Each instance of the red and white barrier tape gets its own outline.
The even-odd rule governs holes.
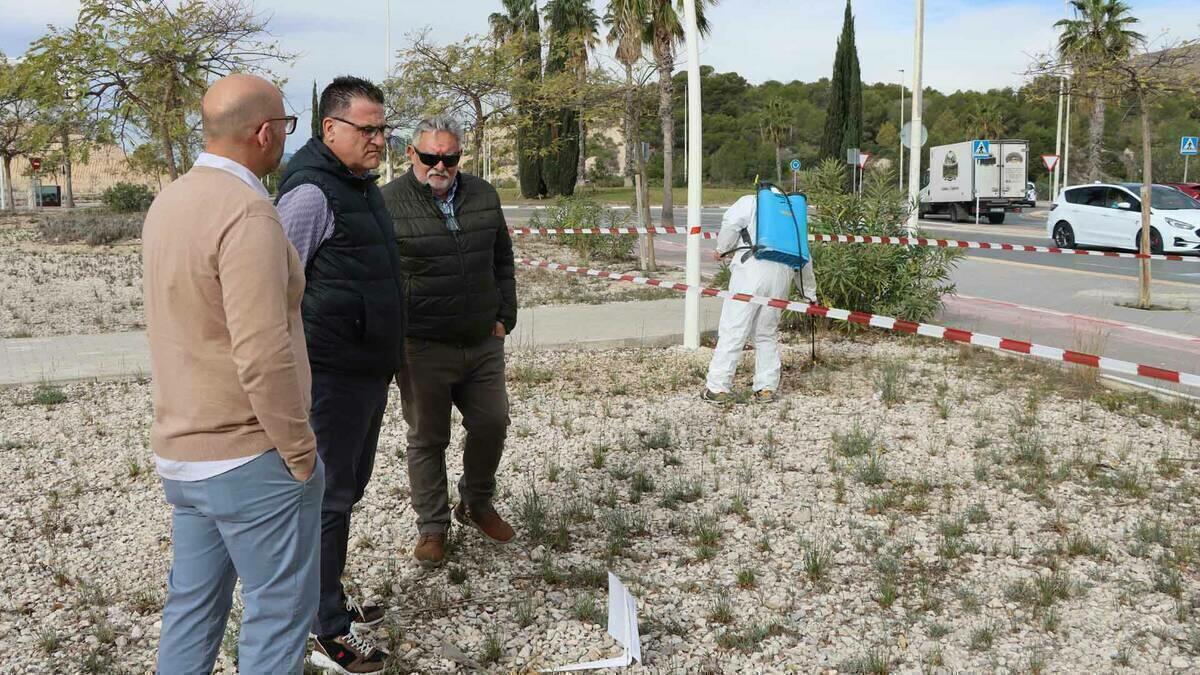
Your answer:
[[[1148,254],[1121,252],[1098,251],[1001,243],[902,237],[839,235],[818,234],[809,236],[810,241],[845,243],[885,244],[894,245],[913,245],[929,247],[974,249],[1076,255],[1180,261],[1200,262],[1200,256],[1188,257],[1177,255]]]
[[[697,287],[701,295],[725,298],[873,327],[1024,354],[1052,361],[1072,363],[1110,372],[1145,377],[1200,388],[1200,375],[1192,374],[1027,342],[923,323],[912,322],[885,316],[807,304],[782,299],[739,293],[704,287]],[[659,287],[684,292],[692,288],[686,284],[658,279],[522,258],[516,260],[518,264],[581,275]]]
[[[1092,256],[1194,262],[1200,262],[1200,256],[1190,257],[1172,254],[1149,254],[1087,250],[988,242],[932,239],[917,237],[898,237],[851,235],[810,234],[808,240],[816,242],[875,244],[990,250],[998,250],[1018,252]],[[595,234],[646,234],[650,232],[658,234],[687,234],[689,229],[681,227],[654,227],[650,228],[514,228],[510,230],[514,235]],[[717,239],[717,233],[702,231],[701,236],[705,239]]]
[[[529,235],[533,234],[548,235],[558,235],[562,234],[575,235],[606,234],[688,234],[688,227],[656,227],[646,228],[620,227],[618,228],[511,228],[510,232],[514,235]],[[692,228],[705,239],[716,239],[718,233],[699,231],[699,228]]]

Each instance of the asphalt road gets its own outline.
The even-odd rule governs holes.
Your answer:
[[[944,218],[930,218],[919,221],[925,236],[932,238],[1048,246],[1054,245],[1045,232],[1047,204],[1036,208],[1008,214],[1003,225],[965,223],[955,224]],[[1140,261],[1133,259],[977,250],[967,250],[968,256],[1000,260],[1016,261],[1058,269],[1098,272],[1137,279]],[[1200,285],[1200,255],[1193,262],[1151,261],[1151,273],[1153,279]],[[663,263],[683,265],[681,256],[677,261],[675,241],[682,245],[683,236],[659,235],[656,251],[661,250]],[[512,207],[504,209],[512,226],[524,226],[540,209],[533,207]],[[719,229],[725,208],[709,207],[701,210],[701,227],[713,232]],[[675,208],[675,223],[681,226],[686,224],[686,209]],[[652,215],[657,221],[661,208],[653,208]],[[711,249],[712,243],[707,241],[703,245],[706,252]],[[705,262],[706,272],[715,267]]]

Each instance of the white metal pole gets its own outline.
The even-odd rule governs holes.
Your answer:
[[[384,0],[386,7],[386,39],[385,41],[387,54],[385,63],[384,84],[390,78],[392,61],[390,16],[390,6],[391,0]],[[385,163],[384,178],[387,183],[393,181],[393,173],[392,162],[390,153],[391,141],[390,137],[385,139],[385,154],[384,159]]]
[[[1059,178],[1062,164],[1061,160],[1062,154],[1061,149],[1062,143],[1063,111],[1065,95],[1065,78],[1060,78],[1060,83],[1056,124],[1055,155],[1058,159],[1051,174],[1051,193],[1050,197],[1052,201],[1058,197],[1060,181]]]
[[[898,171],[897,169],[900,190],[903,191],[904,181],[904,145],[902,137],[902,133],[904,125],[904,98],[905,94],[904,79],[904,69],[899,70],[901,75],[900,82],[900,122],[901,138],[899,146],[899,154]]]
[[[916,7],[912,96],[910,136],[912,146],[910,155],[908,195],[912,210],[909,216],[907,227],[910,234],[915,233],[918,227],[921,160],[923,150],[922,137],[922,110],[923,88],[922,77],[925,6],[924,0],[916,0]]]
[[[1,167],[0,170],[0,211],[7,210],[10,206],[8,202],[9,196],[9,188],[6,175]]]
[[[1062,171],[1062,186],[1065,187],[1070,183],[1069,172],[1070,148],[1070,133],[1071,129],[1070,125],[1071,115],[1071,94],[1069,90],[1066,95],[1065,112],[1065,117],[1063,138],[1064,142],[1063,148]]]
[[[1185,155],[1185,165],[1183,178],[1183,182],[1186,183],[1188,182],[1188,163],[1190,156]]]
[[[685,300],[684,346],[689,349],[698,349],[700,335],[699,314],[701,200],[702,201],[701,171],[702,130],[699,43],[699,36],[695,0],[684,0],[686,45],[688,54],[687,105],[689,120],[687,135],[689,140],[687,182],[688,189],[687,216],[688,230],[686,256],[686,282],[689,286]]]
[[[689,114],[688,107],[685,105],[684,112],[684,146],[683,169],[686,177],[688,172],[689,146],[690,141],[688,132]],[[685,82],[685,100],[687,100],[687,92],[688,88]]]

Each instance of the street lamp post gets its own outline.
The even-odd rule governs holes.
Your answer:
[[[914,234],[918,228],[921,155],[923,145],[922,134],[922,106],[923,90],[922,77],[925,4],[924,0],[916,0],[916,10],[912,96],[910,131],[910,141],[912,145],[909,164],[909,173],[908,196],[912,209],[908,219],[907,228],[910,234]]]
[[[904,69],[900,69],[900,125],[901,137],[899,145],[899,155],[898,170],[899,188],[903,192],[904,182],[903,172],[904,170],[904,145],[902,135],[904,124]]]
[[[702,127],[699,52],[699,37],[696,0],[684,0],[685,30],[687,54],[687,95],[688,123],[687,219],[688,231],[686,249],[686,282],[689,286],[685,299],[684,347],[688,349],[699,349],[700,328],[699,323],[700,248],[701,203],[702,197],[701,173]]]
[[[387,54],[385,63],[384,84],[390,78],[392,61],[390,16],[390,6],[391,0],[384,0],[386,7],[386,19],[385,23],[386,29],[386,39],[385,41]],[[385,137],[385,160],[384,178],[387,183],[393,181],[393,171],[390,151],[391,145],[391,137]]]

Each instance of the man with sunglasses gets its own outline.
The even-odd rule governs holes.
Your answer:
[[[508,543],[515,534],[491,504],[496,490],[495,476],[503,450],[509,420],[503,343],[516,324],[517,304],[512,244],[496,190],[483,179],[459,171],[462,132],[454,120],[440,116],[423,120],[416,126],[407,154],[411,170],[382,188],[392,220],[408,289],[407,362],[397,375],[408,432],[407,460],[413,508],[417,515],[418,535],[413,554],[419,564],[428,568],[442,564],[451,517],[445,456],[450,439],[451,407],[458,407],[466,433],[463,448],[463,472],[458,484],[459,501],[452,515],[462,525],[474,528],[495,543]]]
[[[382,671],[386,654],[358,632],[383,620],[383,608],[363,605],[346,595],[341,580],[346,565],[351,510],[363,497],[370,478],[391,381],[403,360],[404,289],[392,226],[373,172],[380,164],[391,129],[385,123],[383,91],[369,81],[353,77],[337,77],[322,93],[317,111],[324,136],[311,139],[290,160],[279,191],[278,208],[286,232],[304,266],[306,281],[302,310],[313,377],[311,422],[319,453],[326,466],[326,487],[322,511],[319,609],[312,630],[316,637],[312,663],[339,672],[366,673]]]

